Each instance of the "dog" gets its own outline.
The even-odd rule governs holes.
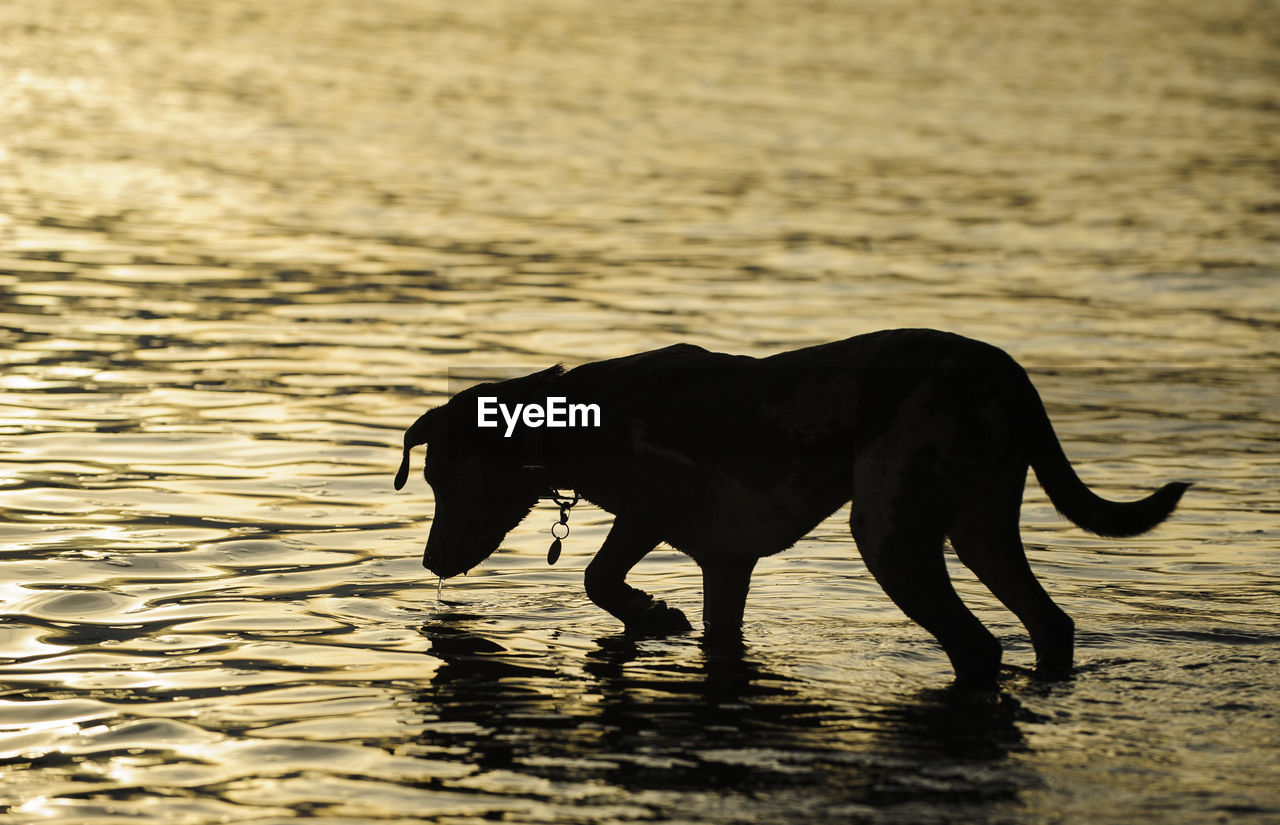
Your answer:
[[[1035,648],[1037,674],[1060,678],[1073,669],[1074,621],[1051,600],[1029,567],[1019,533],[1019,514],[1028,466],[1062,516],[1091,533],[1122,538],[1148,531],[1169,517],[1189,484],[1172,482],[1141,500],[1122,503],[1100,498],[1079,479],[1065,455],[1032,380],[1010,355],[991,345],[935,329],[884,330],[762,358],[718,353],[687,344],[470,387],[420,417],[406,430],[396,490],[407,481],[412,447],[428,445],[424,477],[437,501],[422,564],[442,579],[464,573],[490,556],[539,500],[569,489],[616,516],[612,528],[585,572],[586,595],[635,634],[659,635],[692,629],[684,613],[625,583],[627,572],[662,541],[690,556],[702,569],[704,640],[740,640],[745,600],[756,561],[787,549],[847,502],[851,533],[870,573],[903,612],[939,640],[961,685],[992,686],[1001,667],[1001,646],[958,597],[945,570],[944,541],[1025,627]],[[571,427],[562,413],[577,405],[584,418]]]

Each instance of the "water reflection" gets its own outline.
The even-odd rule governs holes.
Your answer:
[[[834,703],[800,680],[781,675],[748,651],[703,651],[697,656],[693,645],[639,641],[624,634],[598,638],[577,673],[539,666],[484,633],[479,615],[449,611],[422,627],[434,654],[444,660],[428,687],[417,694],[423,720],[419,742],[428,754],[444,754],[478,768],[470,783],[483,788],[482,774],[543,780],[545,789],[584,785],[630,791],[632,800],[645,800],[652,817],[670,815],[692,797],[706,798],[709,812],[724,806],[711,800],[730,794],[768,803],[710,817],[707,821],[767,821],[773,806],[788,805],[805,820],[852,810],[941,805],[982,808],[1016,803],[1022,788],[1038,783],[1033,772],[1008,764],[1010,755],[1028,749],[1020,724],[1037,718],[1008,693],[976,693],[953,689],[922,689],[893,700],[868,697],[862,704]]]

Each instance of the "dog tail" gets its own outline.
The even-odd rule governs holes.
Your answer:
[[[1021,408],[1019,418],[1027,426],[1024,434],[1030,462],[1040,484],[1059,513],[1079,527],[1104,537],[1127,537],[1147,532],[1166,520],[1191,484],[1180,482],[1168,483],[1146,497],[1135,501],[1115,502],[1098,496],[1079,478],[1063,450],[1039,394],[1023,369],[1017,366],[1018,385],[1014,391]]]

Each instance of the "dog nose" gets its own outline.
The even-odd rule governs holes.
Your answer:
[[[449,564],[447,559],[442,559],[438,553],[433,553],[430,544],[424,550],[422,562],[424,568],[430,572],[442,578],[450,578],[464,571],[453,565]]]

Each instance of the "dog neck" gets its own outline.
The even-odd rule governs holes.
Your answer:
[[[530,474],[535,480],[536,485],[543,489],[538,495],[539,500],[552,500],[560,503],[567,498],[561,494],[561,490],[572,489],[555,485],[551,480],[546,465],[538,463],[525,463],[521,469]],[[576,499],[577,495],[575,491],[571,496]]]

